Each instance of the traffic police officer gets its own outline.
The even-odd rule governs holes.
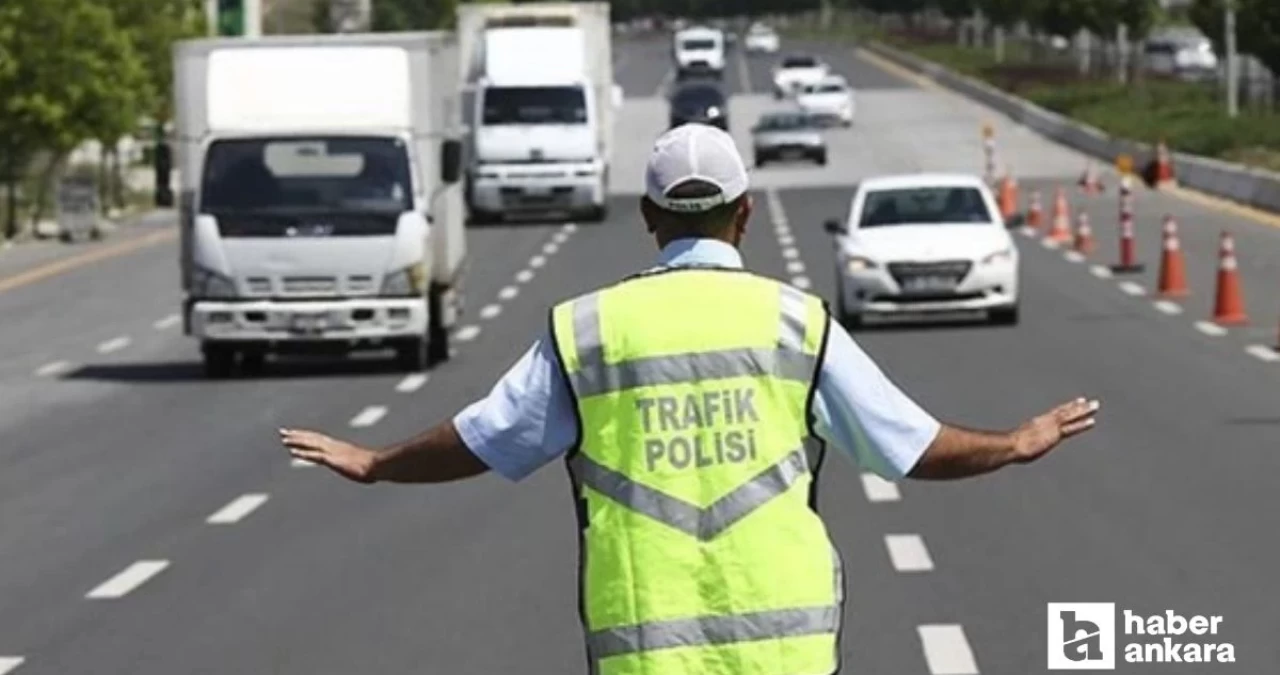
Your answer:
[[[309,431],[282,429],[282,441],[295,457],[324,465],[357,482],[443,482],[477,475],[491,469],[515,481],[557,457],[566,456],[580,515],[582,612],[591,671],[603,675],[826,675],[838,670],[843,591],[840,560],[816,511],[814,491],[823,448],[829,443],[885,478],[963,478],[1034,459],[1094,424],[1097,402],[1078,398],[1005,433],[972,431],[936,421],[893,385],[832,318],[821,300],[786,284],[744,271],[738,250],[752,207],[746,170],[729,134],[693,123],[667,132],[656,142],[647,168],[642,213],[662,252],[658,266],[600,290],[561,303],[550,311],[550,329],[484,398],[421,436],[377,452]]]

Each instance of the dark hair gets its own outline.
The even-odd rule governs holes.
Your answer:
[[[656,219],[654,225],[666,231],[675,238],[686,237],[718,237],[724,234],[733,224],[734,217],[748,196],[744,194],[735,199],[706,211],[693,213],[678,212],[665,209],[653,202],[649,202]],[[713,197],[722,193],[720,188],[708,182],[694,179],[684,182],[669,191],[667,195],[673,198],[700,198]]]

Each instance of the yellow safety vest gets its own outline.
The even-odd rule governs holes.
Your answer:
[[[809,412],[829,320],[823,301],[787,285],[740,270],[677,268],[648,273],[554,307],[551,332],[579,415],[579,443],[567,459],[580,512],[582,613],[593,675],[828,675],[838,668],[843,586],[839,558],[816,511],[814,490],[823,447],[810,437]]]

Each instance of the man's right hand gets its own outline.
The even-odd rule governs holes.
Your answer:
[[[1018,463],[1032,462],[1048,453],[1063,440],[1092,429],[1096,423],[1096,414],[1100,407],[1099,401],[1080,398],[1055,408],[1027,422],[1013,432],[1014,450],[1014,461]]]

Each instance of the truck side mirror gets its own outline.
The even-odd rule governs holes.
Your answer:
[[[844,233],[844,228],[837,220],[831,219],[824,222],[824,230],[828,233],[835,235]]]
[[[454,139],[448,139],[441,144],[440,162],[441,182],[447,185],[456,184],[461,179],[462,165],[462,144],[460,140]]]

